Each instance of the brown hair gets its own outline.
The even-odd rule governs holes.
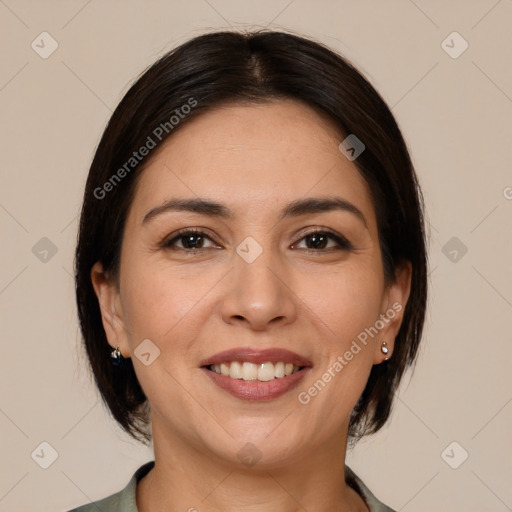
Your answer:
[[[390,110],[371,84],[345,59],[320,43],[283,32],[260,31],[251,33],[215,32],[193,38],[165,55],[145,71],[127,92],[111,117],[96,151],[87,180],[82,208],[75,262],[76,295],[81,332],[94,377],[102,398],[121,427],[135,438],[144,441],[149,441],[147,399],[136,377],[131,359],[126,359],[118,369],[111,364],[110,349],[102,323],[99,305],[91,282],[90,271],[95,262],[101,262],[107,273],[117,280],[123,229],[138,177],[156,151],[136,162],[132,161],[133,153],[146,144],[149,136],[157,147],[188,121],[204,112],[227,102],[262,102],[282,98],[298,99],[327,115],[345,135],[354,134],[365,144],[365,151],[353,162],[369,185],[376,211],[384,272],[388,282],[394,281],[397,267],[406,260],[412,264],[412,278],[410,295],[391,358],[382,364],[374,365],[363,393],[352,413],[349,434],[354,439],[378,431],[389,416],[395,392],[405,371],[415,360],[423,328],[427,295],[427,269],[422,196],[405,142]],[[173,123],[172,116],[181,118],[178,123]]]

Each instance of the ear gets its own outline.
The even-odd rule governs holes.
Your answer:
[[[409,298],[410,292],[412,272],[412,266],[410,262],[404,262],[395,272],[395,281],[389,284],[384,294],[381,306],[381,314],[379,318],[376,322],[376,327],[380,327],[378,336],[375,337],[374,364],[378,364],[392,357],[395,340],[401,326],[407,302]],[[388,350],[387,354],[382,353],[383,342],[386,342],[386,346]]]
[[[101,263],[97,262],[91,269],[91,279],[100,307],[103,325],[109,345],[114,349],[117,345],[124,358],[130,357],[131,353],[129,347],[127,333],[124,322],[119,290],[117,285],[111,277],[105,272]]]

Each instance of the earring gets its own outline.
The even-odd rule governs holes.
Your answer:
[[[111,351],[110,356],[113,366],[118,367],[120,366],[122,361],[123,357],[119,349],[119,346],[117,346]]]
[[[389,356],[387,354],[389,353],[389,349],[386,341],[383,341],[381,345],[381,351],[385,356],[386,354],[385,360],[388,360],[389,358]]]

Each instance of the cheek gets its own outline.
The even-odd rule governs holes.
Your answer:
[[[314,385],[308,389],[300,389],[305,392],[303,403],[316,397],[318,407],[332,412],[332,419],[335,423],[348,415],[363,391],[373,364],[375,336],[374,326],[379,317],[383,286],[383,280],[377,266],[365,265],[360,267],[354,267],[322,277],[316,276],[316,285],[312,287],[312,280],[303,291],[306,304],[312,313],[311,317],[316,325],[316,333],[323,333],[319,346],[323,354]],[[307,288],[310,294],[304,294]]]
[[[301,387],[298,391],[298,401],[307,408],[308,416],[305,420],[311,429],[320,432],[330,432],[348,420],[351,411],[359,399],[366,385],[374,360],[374,347],[375,339],[367,333],[379,317],[382,288],[377,274],[352,272],[341,275],[333,276],[323,281],[322,293],[310,294],[307,303],[313,314],[309,315],[315,323],[317,333],[322,333],[318,351],[322,353],[321,362],[317,366],[314,379],[308,383],[308,387]]]
[[[379,316],[383,290],[383,279],[378,269],[373,270],[372,266],[361,266],[340,271],[324,276],[320,279],[316,278],[314,286],[312,281],[304,289],[301,296],[305,297],[306,304],[314,312],[319,324],[324,324],[330,336],[328,337],[334,348],[341,350],[350,345],[350,342],[366,329],[374,325]]]
[[[215,281],[206,276],[196,280],[179,276],[160,266],[127,259],[122,287],[123,307],[123,316],[135,371],[138,379],[153,408],[157,411],[163,411],[170,403],[179,404],[182,410],[186,411],[191,405],[180,384],[191,369],[195,369],[192,363],[188,364],[187,358],[201,327],[201,318],[205,318],[203,298]],[[144,352],[150,352],[149,365],[137,355],[142,353],[142,343],[146,343]],[[144,340],[150,340],[153,345],[149,344]]]
[[[149,338],[162,348],[161,344],[175,332],[180,331],[182,324],[195,314],[201,302],[219,279],[221,274],[215,271],[201,274],[201,278],[191,276],[189,271],[185,274],[178,269],[171,269],[160,264],[153,264],[149,261],[128,261],[126,266],[125,279],[123,291],[123,315],[132,345],[145,338]],[[195,333],[189,331],[191,337]]]

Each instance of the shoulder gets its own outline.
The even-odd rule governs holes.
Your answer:
[[[348,485],[349,485],[361,495],[369,508],[370,512],[395,512],[395,511],[377,499],[371,492],[361,479],[347,466],[345,467],[346,475],[346,480]]]
[[[124,489],[103,499],[80,506],[67,512],[97,512],[101,509],[101,512],[137,512],[136,497],[136,490],[137,484],[154,466],[154,461],[151,461],[138,468]]]
[[[119,492],[101,500],[80,506],[76,508],[69,511],[70,512],[98,512],[99,509],[103,512],[125,512],[125,509],[120,508],[123,490]],[[137,512],[137,508],[133,509],[126,509],[126,512]]]

